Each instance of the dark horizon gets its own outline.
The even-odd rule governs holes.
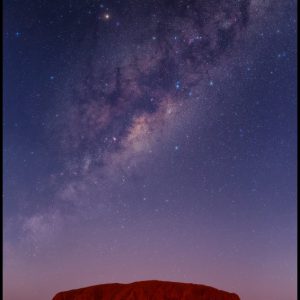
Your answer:
[[[4,247],[4,300],[28,300],[51,299],[56,292],[110,282],[131,282],[152,279],[201,284],[236,293],[244,300],[296,300],[297,146],[297,90],[296,1],[221,0],[215,1],[191,0],[107,1],[85,0],[52,1],[4,0],[3,59],[3,120],[4,145],[3,149]]]

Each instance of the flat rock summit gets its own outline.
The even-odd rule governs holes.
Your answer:
[[[114,283],[97,285],[73,290],[60,292],[54,296],[53,300],[240,300],[239,296],[236,294],[216,289],[208,286],[188,283],[184,283],[160,281],[142,281],[126,284]]]

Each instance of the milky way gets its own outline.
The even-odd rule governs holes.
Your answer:
[[[164,129],[172,119],[181,117],[181,112],[189,105],[196,101],[202,101],[203,95],[202,81],[205,85],[214,84],[209,75],[217,67],[247,26],[249,15],[249,1],[221,1],[216,3],[193,1],[186,3],[178,1],[164,6],[158,12],[156,7],[149,7],[148,13],[153,25],[143,30],[138,29],[134,36],[134,40],[140,41],[126,53],[106,67],[102,57],[95,47],[89,57],[83,59],[83,64],[86,70],[78,70],[72,87],[68,87],[68,97],[62,122],[61,139],[64,150],[71,154],[76,162],[82,161],[81,169],[86,170],[93,164],[109,164],[130,159],[130,155],[137,155],[151,150],[152,142],[161,136]],[[93,37],[97,40],[97,31]],[[76,173],[83,170],[71,170]],[[145,42],[145,36],[150,37]]]
[[[5,219],[4,241],[5,263],[5,300],[51,298],[57,291],[106,282],[125,282],[148,279],[160,279],[208,284],[238,293],[244,299],[296,299],[295,286],[295,194],[296,131],[295,102],[295,2],[235,0],[199,1],[74,1],[5,4],[5,13],[4,104],[4,181]]]

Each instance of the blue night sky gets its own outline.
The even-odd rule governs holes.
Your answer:
[[[152,279],[199,283],[238,293],[243,300],[296,300],[296,167],[297,163],[296,14],[296,1],[220,0],[209,1],[191,0],[110,1],[106,0],[52,0],[4,0],[3,56],[4,164],[3,174],[4,204],[4,300],[28,300],[51,299],[58,291],[111,282],[128,282]]]

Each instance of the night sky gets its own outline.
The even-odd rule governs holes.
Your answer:
[[[296,1],[260,0],[139,0],[4,0],[4,82],[4,159],[4,300],[31,300],[50,299],[59,291],[110,282],[128,282],[152,279],[199,283],[238,293],[242,300],[296,300],[296,178],[297,151],[296,78]]]

